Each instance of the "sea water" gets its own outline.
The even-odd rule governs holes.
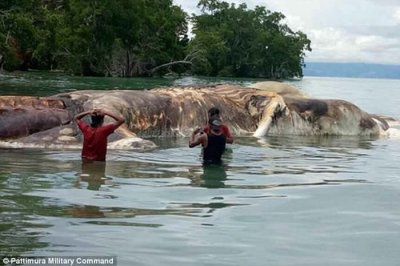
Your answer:
[[[0,255],[43,256],[116,256],[119,265],[233,265],[363,265],[399,265],[400,261],[400,138],[332,137],[267,136],[263,138],[237,137],[235,143],[229,146],[222,166],[201,166],[200,149],[188,148],[186,139],[153,139],[159,148],[148,152],[110,150],[107,163],[88,166],[81,163],[79,150],[0,149]],[[368,112],[400,118],[400,80],[386,80],[306,77],[300,81],[289,81],[311,97],[349,100]],[[0,83],[1,95],[22,94],[43,96],[83,88],[125,87],[136,89],[186,83],[211,82],[204,79],[157,80],[141,81],[140,85],[134,86],[134,80],[103,79],[32,75],[21,76],[3,77]],[[254,80],[238,80],[242,84],[249,84]],[[213,80],[212,82],[227,82],[227,80]]]

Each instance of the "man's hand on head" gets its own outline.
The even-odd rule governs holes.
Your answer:
[[[92,114],[95,115],[100,116],[104,116],[104,112],[100,109],[96,109],[98,108],[94,109],[93,108]]]

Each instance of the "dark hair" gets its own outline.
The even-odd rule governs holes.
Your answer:
[[[220,112],[219,108],[215,107],[213,107],[209,109],[208,112],[209,117],[211,117],[215,115],[219,115],[220,113]]]
[[[104,116],[94,115],[92,115],[91,118],[91,127],[96,127],[100,125],[104,122]]]

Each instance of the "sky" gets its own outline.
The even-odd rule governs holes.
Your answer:
[[[284,22],[293,30],[299,30],[306,34],[311,41],[312,51],[306,53],[305,62],[339,62],[389,64],[400,65],[400,0],[245,0],[225,0],[225,2],[238,4],[246,2],[248,9],[253,9],[256,5],[264,6],[269,10],[283,13],[286,17]],[[198,0],[175,0],[173,2],[189,14],[195,13],[199,15],[200,11],[197,7]]]

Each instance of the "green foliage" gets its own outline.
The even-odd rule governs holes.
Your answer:
[[[116,7],[116,14],[113,21],[120,21],[116,27],[116,39],[123,45],[116,45],[117,49],[114,53],[119,54],[119,63],[123,59],[124,71],[129,77],[133,74],[139,74],[143,75],[148,74],[150,70],[158,65],[181,59],[185,56],[185,51],[188,40],[187,37],[187,15],[178,7],[172,5],[172,1],[168,0],[157,0],[151,1],[141,0],[131,1],[128,0],[124,1],[120,1],[121,7]],[[111,67],[111,69],[115,68],[115,62]],[[121,12],[121,10],[126,10],[126,12]]]
[[[103,74],[109,75],[132,76],[147,75],[152,67],[171,61],[178,60],[184,56],[185,42],[180,37],[186,34],[186,15],[180,8],[173,6],[171,0],[157,0],[153,1],[141,0],[105,0],[101,1],[93,0],[86,1],[70,0],[68,6],[65,10],[65,26],[60,33],[59,43],[61,48],[60,60],[65,68],[75,73],[82,73],[86,75]]]
[[[29,67],[43,69],[62,69],[71,73],[86,75],[121,75],[126,76],[145,75],[151,73],[151,69],[158,65],[181,59],[185,56],[185,50],[188,42],[187,35],[187,15],[178,7],[173,5],[171,0],[156,0],[152,1],[144,0],[57,0],[53,1],[45,0],[22,0],[18,1],[4,0],[0,4],[0,55],[6,58],[7,69],[25,69]]]
[[[257,7],[253,10],[248,10],[246,4],[236,5],[217,0],[200,0],[198,5],[202,11],[200,15],[192,17],[195,37],[190,42],[187,35],[189,17],[180,7],[173,5],[172,0],[60,0],[1,0],[0,5],[0,67],[9,70],[33,68],[47,70],[60,69],[70,73],[82,75],[143,76],[157,74],[164,74],[170,71],[180,73],[188,71],[191,63],[191,71],[196,74],[218,76],[237,76],[279,78],[302,76],[302,69],[304,52],[311,50],[309,41],[303,32],[294,32],[281,21],[285,18],[282,13],[268,11],[263,7]]]
[[[301,32],[294,32],[286,25],[282,23],[284,15],[278,12],[272,12],[258,5],[254,10],[248,10],[246,4],[241,4],[237,6],[216,0],[200,0],[198,6],[202,9],[202,14],[192,18],[194,26],[193,31],[195,35],[190,47],[190,52],[202,51],[201,65],[194,65],[194,72],[202,75],[225,76],[260,77],[276,79],[302,76],[302,69],[305,51],[311,51],[310,42],[305,34]]]
[[[31,66],[35,62],[44,62],[46,69],[48,65],[46,60],[55,49],[53,40],[56,29],[52,23],[51,17],[55,16],[47,8],[46,1],[34,0],[21,0],[19,1],[2,1],[0,7],[0,26],[1,52],[5,58],[5,64],[4,68],[8,70],[22,69],[24,70]],[[33,60],[35,58],[38,60]]]

